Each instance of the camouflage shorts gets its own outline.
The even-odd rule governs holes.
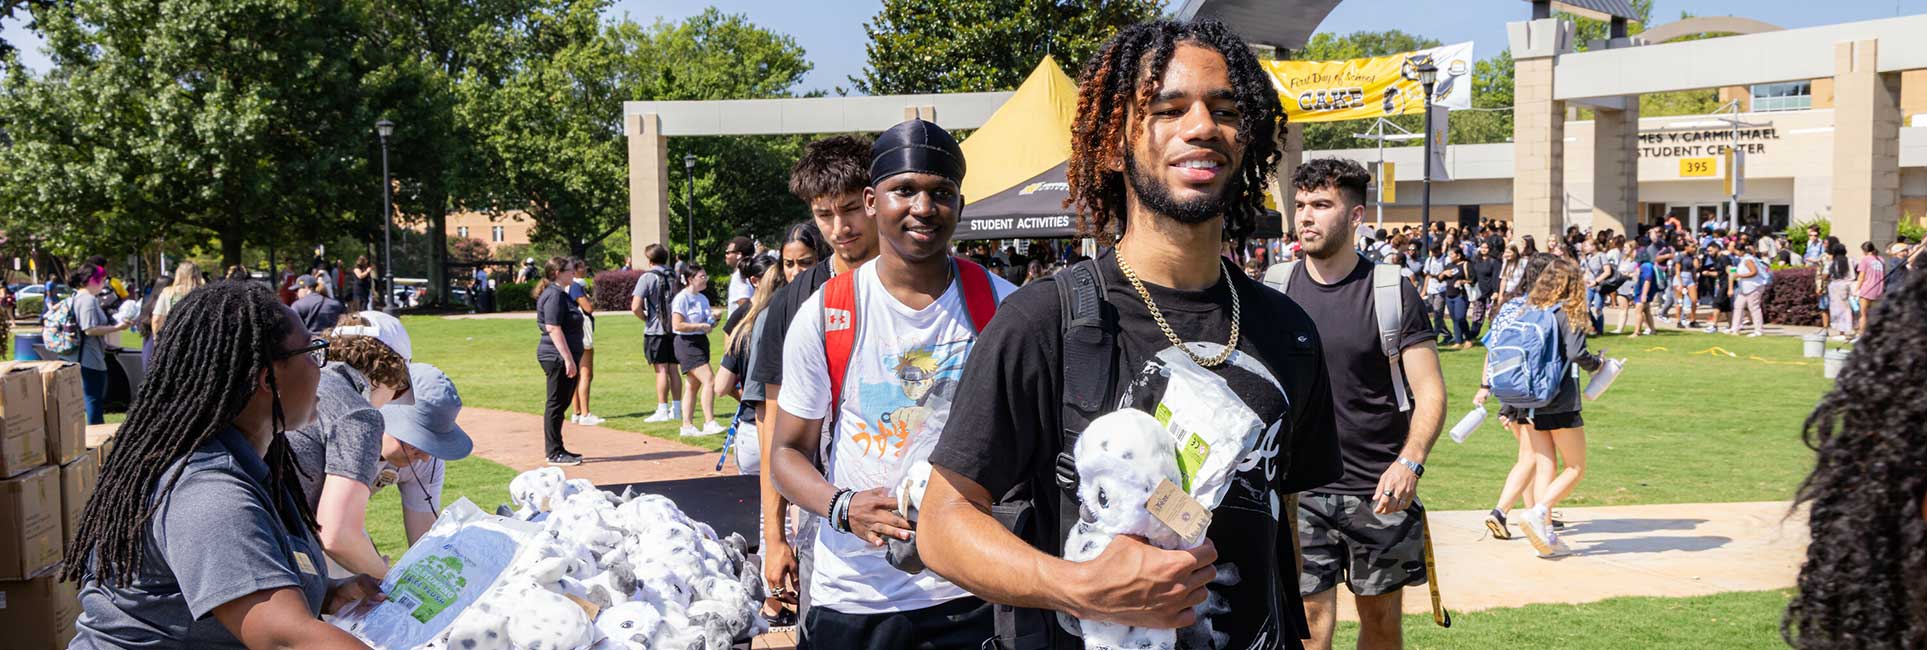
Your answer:
[[[1423,551],[1423,506],[1416,501],[1403,512],[1386,515],[1374,514],[1371,496],[1304,493],[1299,496],[1299,539],[1305,566],[1300,578],[1300,595],[1307,596],[1334,588],[1342,577],[1352,593],[1362,596],[1375,596],[1425,582],[1427,577]]]

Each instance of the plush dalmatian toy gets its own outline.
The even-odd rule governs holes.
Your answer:
[[[1078,497],[1082,505],[1080,519],[1065,542],[1065,559],[1082,562],[1097,557],[1117,535],[1138,535],[1159,548],[1171,549],[1182,548],[1185,542],[1167,526],[1150,515],[1145,505],[1161,482],[1180,483],[1181,477],[1171,437],[1154,417],[1135,409],[1121,409],[1093,420],[1077,440],[1074,455],[1079,478]],[[1087,650],[1137,649],[1154,650],[1174,650],[1177,640],[1176,630],[1144,628],[1094,621],[1081,621],[1081,630]]]

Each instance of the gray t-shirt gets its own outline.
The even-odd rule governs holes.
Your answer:
[[[346,363],[332,363],[322,371],[317,391],[317,420],[313,425],[287,432],[287,439],[300,469],[297,473],[305,498],[311,508],[317,507],[326,475],[335,475],[359,481],[373,489],[381,467],[381,450],[385,425],[379,410],[375,409],[367,399],[372,383]]]
[[[75,293],[69,300],[74,301],[71,310],[77,324],[82,331],[113,324],[96,295],[83,289]],[[77,362],[85,369],[103,371],[108,369],[105,363],[105,343],[101,338],[82,334],[78,350],[58,356],[64,361]]]
[[[142,565],[130,587],[118,588],[87,577],[82,579],[78,633],[69,647],[84,650],[145,647],[220,648],[245,648],[212,614],[216,607],[260,591],[294,586],[302,592],[311,615],[318,617],[329,587],[319,543],[301,521],[291,497],[277,503],[268,487],[269,468],[239,431],[229,429],[197,448],[174,467],[185,466],[174,489],[161,499],[149,529]],[[161,476],[172,476],[172,467]]]
[[[667,323],[669,319],[669,288],[662,271],[652,270],[643,273],[638,279],[632,297],[641,298],[646,318],[645,323],[645,335],[664,335],[670,333]]]

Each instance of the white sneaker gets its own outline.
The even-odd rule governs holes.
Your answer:
[[[727,430],[712,419],[704,424],[702,431],[704,435],[712,435],[724,433]]]
[[[695,437],[705,435],[702,431],[691,425],[683,425],[679,432],[681,437]]]
[[[1710,325],[1701,330],[1705,333],[1712,334],[1717,332],[1718,330],[1717,326]]]
[[[1746,336],[1750,338],[1755,337],[1762,337],[1764,333],[1756,331],[1757,332],[1752,332],[1746,335]]]
[[[1526,535],[1530,543],[1540,557],[1555,557],[1558,549],[1551,543],[1556,540],[1547,522],[1547,515],[1545,511],[1537,507],[1526,511],[1520,521],[1522,530]]]
[[[645,418],[644,422],[649,423],[654,423],[667,422],[673,419],[668,410],[668,409],[659,405],[657,409],[649,416]]]
[[[580,415],[577,424],[584,426],[598,426],[605,422],[606,420],[590,413]]]
[[[570,423],[575,424],[581,424],[581,414],[571,414],[569,419]]]

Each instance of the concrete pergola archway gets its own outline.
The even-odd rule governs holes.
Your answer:
[[[1638,223],[1639,98],[1641,94],[1830,78],[1835,82],[1830,218],[1834,232],[1844,241],[1893,242],[1899,217],[1900,71],[1927,68],[1927,44],[1918,35],[1927,32],[1927,15],[1785,30],[1747,19],[1689,19],[1638,36],[1593,43],[1587,52],[1575,52],[1572,23],[1549,17],[1508,23],[1508,38],[1515,61],[1515,94],[1513,211],[1517,226],[1528,234],[1549,238],[1565,227],[1565,110],[1570,104],[1594,109],[1591,184],[1593,225],[1625,232]],[[1671,40],[1685,33],[1734,32],[1742,35],[1696,41],[1648,43],[1647,38]]]

